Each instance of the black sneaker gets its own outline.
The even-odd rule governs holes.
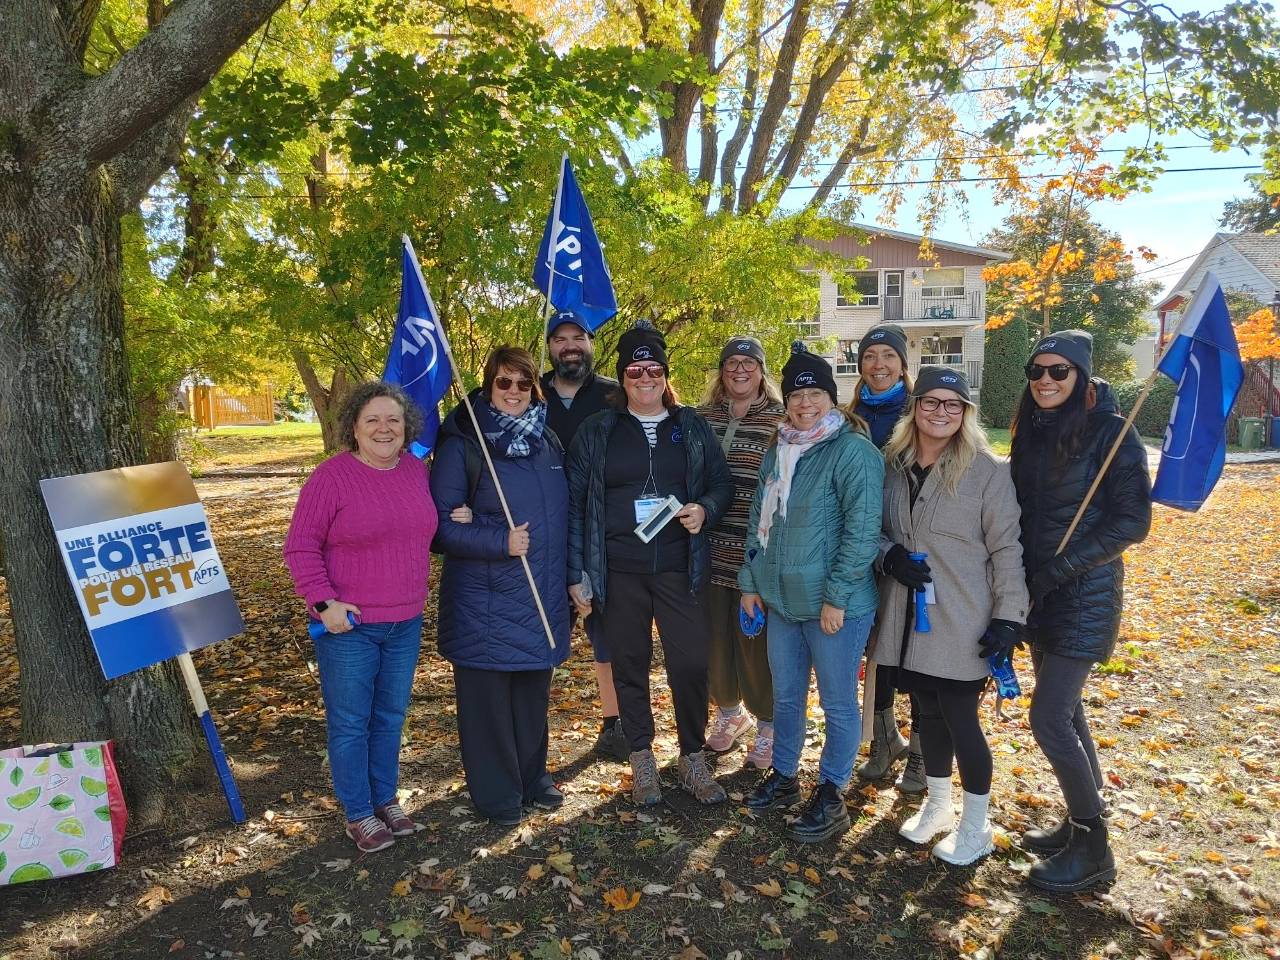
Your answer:
[[[842,835],[850,829],[851,823],[841,792],[835,785],[824,780],[814,790],[804,810],[796,821],[787,827],[786,834],[790,839],[803,843],[815,843]]]
[[[750,809],[759,811],[780,808],[787,808],[798,804],[802,799],[797,777],[785,777],[775,768],[771,768],[766,778],[760,783],[746,800],[745,805]]]
[[[564,803],[564,795],[556,786],[550,785],[539,792],[528,804],[534,808],[545,811],[551,811],[559,809]]]
[[[628,761],[632,751],[628,740],[623,729],[622,721],[618,719],[610,726],[603,728],[599,734],[593,750],[595,754],[611,758],[623,762]]]

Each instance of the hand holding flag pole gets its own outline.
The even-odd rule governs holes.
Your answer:
[[[482,439],[479,445],[510,530],[516,526],[482,431],[468,395],[462,387],[462,377],[445,330],[439,319],[422,274],[419,262],[408,234],[402,236],[406,274],[403,280],[407,289],[413,281],[420,290],[429,316],[431,331],[448,361],[448,368],[459,387],[459,391],[477,437]],[[522,555],[520,560],[550,646],[554,650],[556,642],[527,557]],[[451,381],[446,377],[439,395],[433,401],[430,410],[423,411],[436,422],[432,433],[432,442],[439,425],[438,410],[436,406]],[[392,349],[394,355],[400,329],[393,340]],[[402,311],[405,296],[402,291]],[[388,370],[392,361],[389,356]],[[412,277],[408,272],[411,265]]]
[[[1196,511],[1207,499],[1220,476],[1225,460],[1227,419],[1243,382],[1243,367],[1220,282],[1211,271],[1204,278],[1155,369],[1147,379],[1125,421],[1125,428],[1118,434],[1055,553],[1061,555],[1159,375],[1166,375],[1179,386],[1162,448],[1161,462],[1152,491],[1153,500],[1181,509]]]

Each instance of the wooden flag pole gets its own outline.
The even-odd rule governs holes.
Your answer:
[[[562,205],[565,167],[568,161],[567,151],[562,153],[556,193],[553,201],[552,222],[552,235],[548,241],[548,285],[545,297],[542,321],[542,332],[538,371],[540,377],[547,361],[547,343],[550,332],[548,326],[553,312],[552,295],[555,272],[555,248]]]
[[[460,393],[476,434],[483,457],[494,485],[510,530],[514,530],[516,526],[482,431],[466,390],[449,340],[429,292],[411,241],[407,234],[402,234],[402,240],[409,252],[422,289],[433,314],[439,324],[438,332]],[[527,557],[522,555],[520,560],[551,649],[556,647],[554,636]]]

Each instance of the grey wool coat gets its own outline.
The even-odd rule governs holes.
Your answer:
[[[979,654],[979,640],[993,618],[1025,623],[1029,605],[1020,540],[1020,511],[1008,464],[980,452],[961,480],[954,495],[944,492],[936,469],[928,475],[913,510],[910,506],[909,485],[904,471],[886,468],[883,507],[881,557],[896,542],[910,550],[927,552],[937,599],[928,609],[931,632],[919,633],[912,628],[903,655],[904,633],[910,596],[908,588],[887,574],[880,578],[880,598],[873,658],[876,663],[902,667],[931,676],[960,680],[977,680],[989,675],[988,666]]]

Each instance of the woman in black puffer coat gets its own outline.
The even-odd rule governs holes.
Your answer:
[[[1068,330],[1049,335],[1036,345],[1026,369],[1028,381],[1012,425],[1012,471],[1021,511],[1021,539],[1031,601],[1028,625],[1037,682],[1031,704],[1031,730],[1057,775],[1069,816],[1053,828],[1024,833],[1024,846],[1047,857],[1032,867],[1028,880],[1039,888],[1062,892],[1081,890],[1112,879],[1116,871],[1103,818],[1102,777],[1082,704],[1082,690],[1094,664],[1108,660],[1117,639],[1123,600],[1123,550],[1145,539],[1152,519],[1146,449],[1131,426],[1069,541],[1060,553],[1059,546],[1117,436],[1126,429],[1105,381],[1090,379],[1092,337],[1084,331]]]

